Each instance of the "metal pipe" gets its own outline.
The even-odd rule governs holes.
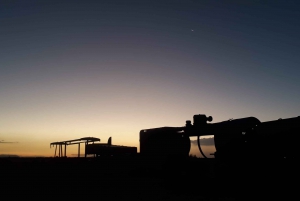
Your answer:
[[[201,148],[200,143],[200,136],[197,137],[197,141],[198,147],[200,152],[204,158],[207,158]]]

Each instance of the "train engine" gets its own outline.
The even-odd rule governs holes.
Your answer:
[[[262,122],[254,117],[249,117],[238,119],[231,119],[227,121],[212,123],[207,123],[212,121],[212,117],[200,114],[193,117],[193,125],[189,119],[184,127],[164,127],[141,130],[139,134],[140,140],[140,154],[149,157],[157,158],[176,157],[188,157],[189,155],[191,144],[190,137],[197,137],[198,147],[204,158],[207,158],[201,148],[200,136],[204,136],[213,135],[215,144],[216,151],[214,154],[216,159],[257,158],[294,158],[298,157],[296,154],[297,142],[295,138],[300,129],[300,117],[274,120],[275,121]]]

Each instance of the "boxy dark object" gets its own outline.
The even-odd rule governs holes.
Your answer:
[[[188,157],[190,149],[190,137],[198,137],[198,146],[200,151],[204,158],[207,158],[202,151],[200,144],[200,136],[204,136],[213,135],[215,144],[216,152],[212,154],[219,159],[248,158],[272,158],[277,159],[294,158],[298,157],[297,152],[297,144],[296,136],[299,132],[300,128],[300,117],[281,119],[265,122],[260,122],[256,117],[250,117],[238,119],[229,119],[231,120],[215,123],[207,123],[207,121],[212,121],[212,117],[208,117],[199,114],[193,116],[193,125],[189,119],[184,127],[166,127],[147,129],[141,130],[139,134],[140,140],[140,154],[150,157],[167,157],[171,156],[180,157]]]

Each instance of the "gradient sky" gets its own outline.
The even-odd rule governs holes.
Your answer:
[[[0,143],[0,154],[37,155],[49,156],[55,152],[49,148],[50,142],[66,140],[89,136],[98,137],[105,143],[111,135],[113,144],[139,147],[139,130],[165,126],[184,126],[186,120],[192,120],[194,114],[205,114],[213,117],[215,122],[251,116],[257,117],[261,121],[300,116],[300,78],[300,53],[300,3],[296,1],[244,1],[185,0],[153,1],[117,1],[113,0],[89,1],[64,0],[22,1],[1,0],[0,5],[0,140],[20,142],[12,144]],[[76,147],[68,153],[76,153]]]

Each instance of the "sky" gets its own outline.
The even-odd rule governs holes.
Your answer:
[[[90,136],[100,138],[103,143],[111,136],[113,144],[139,147],[139,130],[167,126],[184,126],[186,120],[192,120],[194,114],[205,114],[213,117],[213,123],[227,120],[253,116],[263,122],[272,120],[299,116],[300,112],[300,78],[299,58],[300,46],[300,3],[296,1],[262,1],[204,0],[124,1],[118,0],[85,1],[69,0],[19,1],[1,0],[0,8],[0,140],[17,142],[0,144],[0,154],[16,154],[22,156],[53,156],[54,150],[49,148],[50,142],[67,140]],[[207,153],[213,152],[212,146],[205,145],[203,150]],[[77,147],[68,149],[68,154],[76,154]],[[191,152],[196,154],[194,144]]]

